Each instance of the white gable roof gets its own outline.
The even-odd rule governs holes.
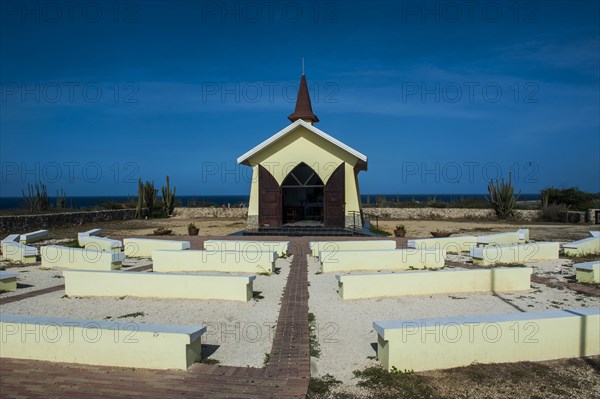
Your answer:
[[[363,154],[357,151],[331,136],[312,125],[300,119],[299,119],[294,122],[274,135],[264,141],[241,156],[237,158],[237,163],[241,164],[247,161],[251,157],[262,150],[286,135],[290,133],[300,126],[302,126],[324,139],[347,152],[366,164],[367,162],[367,157]]]

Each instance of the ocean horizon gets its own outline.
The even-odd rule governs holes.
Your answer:
[[[364,205],[374,204],[377,198],[384,197],[387,201],[404,202],[409,201],[424,202],[433,201],[449,203],[472,199],[483,199],[487,194],[480,194],[361,194],[361,200]],[[249,195],[176,195],[176,203],[182,206],[188,206],[191,202],[195,202],[196,206],[209,206],[211,205],[220,206],[224,205],[234,207],[239,206],[243,203],[247,206],[249,199]],[[136,200],[137,196],[118,195],[113,196],[67,196],[67,207],[77,209],[84,209],[93,208],[105,202],[126,203],[131,199]],[[24,197],[0,197],[0,210],[20,209],[25,208]],[[519,201],[531,201],[540,199],[539,193],[531,194],[520,194]],[[52,206],[56,203],[56,197],[49,195],[49,199]]]

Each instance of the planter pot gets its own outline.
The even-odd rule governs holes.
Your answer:
[[[197,236],[199,233],[199,228],[188,228],[188,234],[191,236]]]
[[[451,232],[445,232],[439,231],[441,232],[430,232],[430,234],[434,237],[448,237],[453,233]]]
[[[395,229],[394,232],[395,237],[405,237],[406,232],[405,230]]]

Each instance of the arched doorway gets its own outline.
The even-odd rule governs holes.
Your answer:
[[[282,193],[282,219],[284,225],[322,225],[324,214],[324,183],[315,171],[305,163],[300,163],[288,174],[281,185]]]

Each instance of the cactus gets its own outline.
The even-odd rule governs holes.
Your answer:
[[[59,193],[58,189],[57,191],[56,202],[56,208],[59,209],[66,209],[67,205],[66,194],[62,188]]]
[[[169,176],[166,176],[166,188],[164,185],[161,190],[162,194],[163,208],[169,216],[172,215],[175,205],[175,201],[176,187],[173,188],[173,191],[170,190],[170,180]]]
[[[505,182],[503,177],[501,181],[490,181],[488,185],[488,191],[489,195],[486,199],[494,210],[498,218],[503,219],[514,216],[514,209],[521,192],[519,192],[515,197],[514,192],[514,188],[512,182],[512,177],[509,172],[509,177],[507,182]]]
[[[151,216],[154,205],[156,198],[157,191],[154,186],[154,182],[151,183],[147,180],[143,188],[143,195],[144,203],[147,208],[148,216]]]
[[[143,202],[143,184],[141,178],[139,178],[138,183],[138,195],[136,209],[136,218],[141,218],[142,216]]]
[[[34,211],[36,203],[36,198],[34,194],[33,189],[34,188],[29,182],[27,186],[28,190],[26,194],[22,188],[22,193],[23,199],[25,203],[26,208],[32,213]]]

